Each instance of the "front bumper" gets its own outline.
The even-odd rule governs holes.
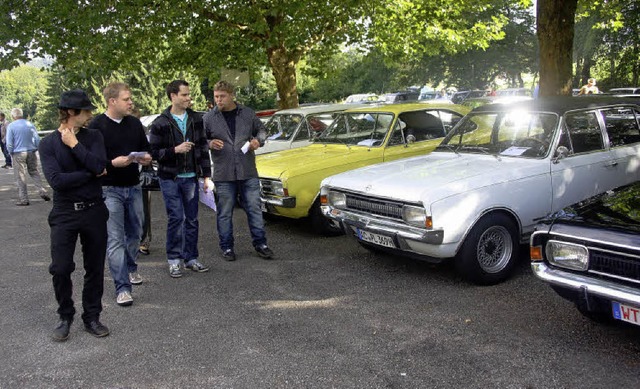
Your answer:
[[[415,249],[415,245],[412,245],[412,241],[430,245],[440,245],[443,243],[444,231],[440,229],[426,230],[422,228],[413,227],[401,222],[381,218],[377,218],[362,214],[323,206],[322,211],[325,216],[340,223],[347,234],[354,234],[356,229],[360,229],[375,233],[394,237],[400,250],[414,252],[418,254],[429,255]]]
[[[543,262],[532,262],[531,266],[534,273],[537,277],[554,286],[567,290],[571,290],[586,295],[597,296],[612,301],[638,306],[640,306],[640,287],[632,287],[601,279],[595,278],[591,276],[573,273],[560,269],[550,267]]]
[[[263,204],[268,205],[276,206],[286,208],[296,208],[296,197],[280,197],[265,195],[261,195],[261,200]]]

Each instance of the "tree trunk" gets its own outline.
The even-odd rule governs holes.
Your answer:
[[[575,22],[575,14],[578,0],[537,0],[537,34],[540,52],[540,83],[539,96],[571,95],[573,37]]]
[[[297,87],[296,67],[300,57],[298,53],[293,53],[282,46],[267,48],[267,54],[271,69],[276,82],[278,97],[278,105],[280,109],[295,108],[299,106]]]

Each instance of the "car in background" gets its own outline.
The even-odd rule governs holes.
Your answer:
[[[577,309],[588,318],[601,322],[617,320],[640,325],[640,181],[626,186],[617,188],[567,207],[540,223],[531,237],[530,245],[531,267],[536,276],[548,284],[562,297],[574,303]]]
[[[363,104],[323,104],[319,105],[313,105],[291,109],[281,110],[273,114],[265,125],[267,133],[265,143],[263,146],[255,150],[256,155],[306,146],[310,144],[318,136],[332,123],[337,113],[341,112],[348,109],[366,105]]]
[[[463,100],[460,104],[468,107],[474,109],[480,106],[488,104],[507,104],[520,101],[529,100],[533,98],[529,96],[524,96],[514,95],[512,96],[489,96],[470,98]]]
[[[382,96],[380,100],[383,102],[392,103],[401,103],[414,101],[418,100],[420,93],[419,91],[402,91],[400,92],[387,93]]]
[[[256,156],[256,164],[261,185],[261,199],[266,213],[295,219],[309,216],[314,230],[325,235],[341,233],[341,229],[331,223],[321,214],[319,198],[320,183],[325,177],[352,169],[377,163],[430,153],[451,129],[470,109],[448,103],[440,104],[433,103],[387,104],[347,110],[339,114],[334,121],[310,146]]]
[[[353,94],[347,97],[344,101],[344,103],[374,103],[380,101],[380,97],[376,94],[368,93],[366,94]]]
[[[321,199],[323,213],[362,245],[375,251],[385,251],[437,263],[452,260],[459,274],[469,281],[479,284],[495,284],[507,279],[518,260],[520,243],[525,244],[540,219],[571,204],[611,189],[640,179],[640,103],[636,100],[613,97],[590,96],[585,98],[551,97],[506,104],[489,104],[477,108],[463,118],[434,151],[428,155],[365,167],[329,177],[322,182]]]
[[[275,108],[271,108],[273,109],[268,109],[256,111],[256,116],[264,123],[268,122],[268,120],[280,109]]]
[[[640,94],[640,87],[626,87],[622,88],[613,88],[608,91],[609,94],[622,95],[636,94]]]
[[[450,100],[455,104],[461,104],[465,99],[472,98],[487,96],[490,92],[489,90],[470,90],[466,91],[461,91],[457,92],[452,95]]]
[[[533,94],[531,89],[525,88],[508,88],[504,89],[500,89],[495,91],[495,96],[499,97],[520,96],[532,97]]]

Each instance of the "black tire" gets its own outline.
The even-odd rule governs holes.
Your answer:
[[[478,221],[466,238],[455,259],[455,265],[459,274],[468,281],[480,285],[492,285],[502,282],[510,276],[518,259],[519,249],[517,226],[507,215],[500,213],[493,213],[485,216]]]
[[[327,218],[321,212],[319,200],[316,200],[313,204],[310,210],[309,218],[313,229],[316,233],[327,236],[336,236],[344,234],[344,231],[338,226],[333,223]]]

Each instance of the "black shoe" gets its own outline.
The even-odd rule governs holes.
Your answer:
[[[28,206],[31,204],[27,201],[20,201],[15,204],[17,206]]]
[[[261,244],[263,245],[256,246],[255,249],[260,257],[264,258],[265,259],[271,259],[273,256],[273,251],[265,244]]]
[[[233,250],[234,249],[228,249],[224,250],[222,255],[224,260],[229,261],[234,261],[236,260],[236,256]]]
[[[7,169],[11,166],[9,166],[6,164],[4,165],[0,168]]]
[[[51,200],[50,196],[47,195],[47,194],[43,194],[39,196],[43,199],[43,200],[48,202],[49,201]]]
[[[98,321],[100,320],[96,320],[88,323],[85,323],[85,330],[95,337],[105,337],[105,336],[109,335],[109,329],[105,326]]]
[[[52,336],[53,340],[61,342],[67,340],[69,336],[70,328],[72,322],[71,320],[61,319],[61,320],[55,328],[54,328]]]

